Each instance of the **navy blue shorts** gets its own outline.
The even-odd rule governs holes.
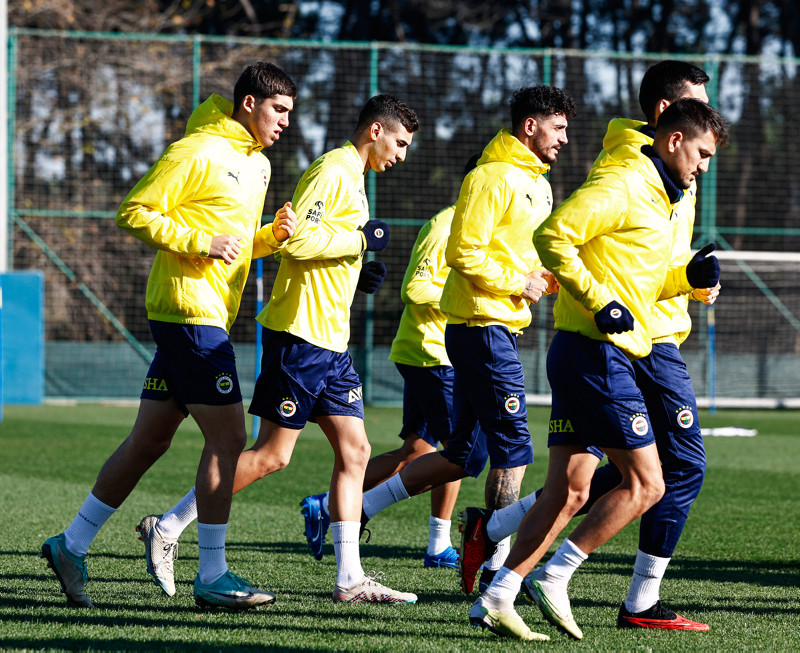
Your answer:
[[[399,437],[404,440],[411,434],[415,434],[434,448],[440,442],[444,443],[449,439],[452,429],[453,391],[453,367],[447,366],[419,367],[396,363],[397,368],[404,380],[403,405],[403,425]]]
[[[319,347],[291,334],[263,329],[262,368],[256,383],[249,412],[287,428],[302,429],[308,421],[315,422],[317,417],[337,415],[358,417],[363,420],[364,414],[361,382],[348,352],[335,352]]]
[[[620,349],[611,343],[595,340],[579,334],[565,331],[557,331],[550,346],[547,359],[547,372],[552,392],[552,404],[548,446],[561,445],[576,445],[584,447],[600,458],[604,457],[601,449],[612,448],[631,450],[652,444],[655,440],[642,392],[637,385],[633,366]]]
[[[689,436],[701,437],[695,395],[688,371],[676,345],[671,343],[655,343],[650,355],[632,362],[636,376],[636,380],[646,402],[650,419],[657,434],[672,434],[679,438]]]
[[[527,465],[533,462],[533,454],[527,420],[523,369],[518,354],[516,339],[505,326],[472,327],[448,324],[444,335],[447,352],[454,369],[454,431],[441,454],[449,461],[460,466],[472,477],[479,476],[489,457],[492,469],[508,469]]]
[[[242,400],[236,368],[235,356],[228,333],[223,328],[212,326],[179,324],[150,320],[149,324],[157,349],[144,383],[140,398],[161,401],[174,398],[187,416],[187,404],[226,405],[238,403]]]

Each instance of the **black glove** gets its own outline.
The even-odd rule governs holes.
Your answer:
[[[720,272],[720,266],[717,258],[713,256],[707,256],[717,248],[713,242],[705,246],[692,257],[686,267],[686,274],[689,284],[694,288],[712,288],[719,282]]]
[[[389,235],[390,231],[388,225],[384,222],[380,220],[369,220],[364,226],[362,230],[366,240],[366,251],[382,251],[387,247],[389,240]]]
[[[633,330],[634,326],[634,318],[628,309],[624,306],[616,301],[612,301],[594,315],[595,322],[600,332],[604,334],[612,334],[621,333]]]
[[[368,294],[374,294],[380,287],[386,274],[386,267],[381,261],[368,261],[363,264],[357,284],[357,289]]]

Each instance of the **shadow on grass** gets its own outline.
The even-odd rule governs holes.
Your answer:
[[[800,582],[800,563],[783,561],[710,560],[678,557],[671,559],[667,572],[667,578],[725,583],[738,583],[757,584],[763,586],[797,586]],[[634,556],[599,553],[592,554],[590,560],[591,564],[586,566],[581,573],[591,573],[600,574],[611,573],[629,576],[633,570]]]

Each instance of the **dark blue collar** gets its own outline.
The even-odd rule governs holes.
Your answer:
[[[654,139],[655,133],[655,127],[648,124],[644,124],[639,128],[640,132],[649,137]]]
[[[684,191],[678,187],[670,177],[666,170],[663,160],[659,157],[654,148],[650,145],[643,145],[641,149],[642,153],[649,157],[655,166],[664,185],[667,194],[671,204],[674,204],[682,199]]]

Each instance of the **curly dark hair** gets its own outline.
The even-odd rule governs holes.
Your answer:
[[[512,129],[516,129],[527,117],[545,117],[553,115],[563,115],[569,119],[578,115],[573,98],[562,90],[551,86],[540,85],[522,88],[514,92],[509,102],[510,106],[512,125]]]

